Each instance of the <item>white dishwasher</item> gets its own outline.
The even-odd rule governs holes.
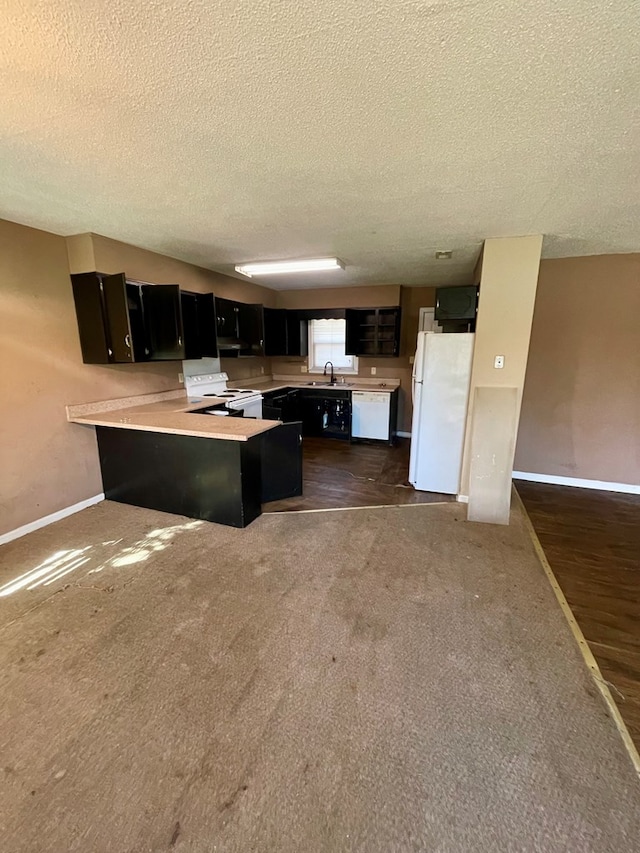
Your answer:
[[[352,391],[352,421],[351,434],[353,438],[365,438],[389,441],[390,409],[391,391]]]

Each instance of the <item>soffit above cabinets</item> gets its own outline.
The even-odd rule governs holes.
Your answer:
[[[266,285],[277,289],[393,283],[412,285],[468,282],[484,238],[545,233],[544,257],[640,251],[637,228],[640,151],[636,4],[623,0],[595,4],[590,0],[486,0],[399,0],[389,3],[364,3],[360,0],[174,2],[52,0],[44,5],[7,0],[3,8],[3,36],[8,57],[0,71],[0,168],[3,178],[0,216],[65,235],[91,231],[234,275],[233,265],[244,261],[336,255],[347,263],[344,272],[272,278]],[[434,253],[443,247],[454,251],[451,261],[437,261]]]

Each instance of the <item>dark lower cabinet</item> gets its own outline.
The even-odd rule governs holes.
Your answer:
[[[96,427],[104,491],[106,499],[238,527],[244,527],[260,515],[262,486],[260,435],[243,442],[106,427]]]
[[[302,441],[303,443],[302,422],[283,423],[261,435],[261,476],[262,482],[261,499],[263,503],[301,495],[303,490]]]
[[[96,427],[100,462],[105,497],[110,500],[236,527],[244,527],[260,515],[262,503],[302,494],[302,426],[299,422],[279,425],[246,441],[228,440],[109,427]]]
[[[350,440],[351,422],[351,409],[350,392],[345,390],[321,389],[305,389],[301,392],[301,406],[304,435],[334,438],[345,440]]]
[[[280,420],[286,423],[302,420],[301,391],[297,389],[284,388],[274,392],[268,392],[263,395],[263,418],[273,420]]]

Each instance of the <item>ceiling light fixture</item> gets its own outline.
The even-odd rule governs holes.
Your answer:
[[[452,259],[452,250],[441,250],[435,252],[435,258],[439,260],[448,259]]]
[[[239,264],[235,266],[235,271],[249,277],[260,275],[265,275],[329,271],[345,268],[345,264],[336,258],[317,258],[313,259],[286,261],[279,261]]]

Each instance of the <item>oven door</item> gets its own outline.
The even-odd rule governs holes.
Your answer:
[[[262,395],[253,397],[236,400],[232,400],[227,403],[227,407],[232,410],[241,410],[245,417],[262,419],[263,399]]]

